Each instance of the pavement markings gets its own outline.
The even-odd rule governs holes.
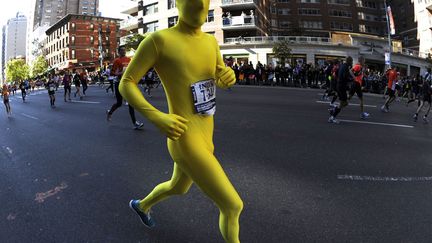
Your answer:
[[[363,121],[349,120],[339,119],[339,121],[349,123],[355,123],[366,124],[375,125],[388,126],[404,128],[414,128],[414,126],[408,125],[399,124],[389,123],[373,122]]]
[[[79,103],[94,104],[100,104],[101,102],[87,101],[77,101],[73,100],[70,102],[75,103]]]
[[[373,176],[369,176],[349,175],[337,175],[337,179],[342,180],[363,181],[380,181],[401,182],[417,182],[432,181],[432,176],[426,177],[401,177]]]
[[[28,118],[30,118],[35,120],[39,120],[39,118],[33,116],[23,113],[20,114]]]
[[[316,103],[326,104],[330,104],[330,102],[328,101],[316,101]],[[366,104],[362,105],[365,107],[370,107],[375,108],[378,106],[374,105],[364,105]],[[360,104],[354,103],[349,103],[350,106],[360,106]],[[335,102],[335,104],[340,104],[336,102]]]

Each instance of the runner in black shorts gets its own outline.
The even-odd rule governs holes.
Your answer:
[[[428,120],[427,117],[429,113],[431,108],[431,104],[432,84],[432,74],[430,68],[429,68],[423,80],[423,83],[421,87],[421,90],[418,103],[418,108],[416,112],[413,117],[413,120],[416,122],[418,118],[418,114],[421,110],[423,107],[425,102],[428,102],[429,106],[427,111],[425,115],[423,117],[423,121],[428,124]]]
[[[342,64],[339,69],[338,74],[338,80],[337,85],[338,95],[340,102],[339,106],[330,109],[330,117],[327,122],[334,123],[339,123],[339,122],[336,118],[336,117],[340,112],[342,109],[348,105],[347,88],[348,83],[354,78],[350,75],[350,71],[353,61],[352,57],[348,56],[345,63]]]
[[[354,79],[354,83],[353,81],[352,84],[349,95],[348,100],[350,100],[354,94],[356,94],[360,101],[361,119],[365,119],[369,117],[371,115],[370,114],[364,111],[364,104],[362,88],[363,83],[364,71],[364,67],[365,59],[363,56],[359,56],[358,61],[358,63],[354,65],[350,71],[352,77],[353,75]]]

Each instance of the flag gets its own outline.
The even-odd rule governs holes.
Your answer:
[[[390,33],[391,35],[395,35],[395,25],[392,13],[391,8],[389,5],[387,8],[388,22],[389,20],[390,29]]]

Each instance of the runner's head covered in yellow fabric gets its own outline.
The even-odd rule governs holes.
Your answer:
[[[201,26],[205,23],[208,13],[209,8],[210,0],[177,0],[177,6],[179,13],[179,20],[191,26],[196,28]]]

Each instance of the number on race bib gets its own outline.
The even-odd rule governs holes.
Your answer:
[[[210,116],[215,114],[216,106],[216,88],[215,83],[213,79],[209,79],[207,80],[199,81],[191,85],[191,88],[193,97],[193,101],[195,109],[198,114]]]

